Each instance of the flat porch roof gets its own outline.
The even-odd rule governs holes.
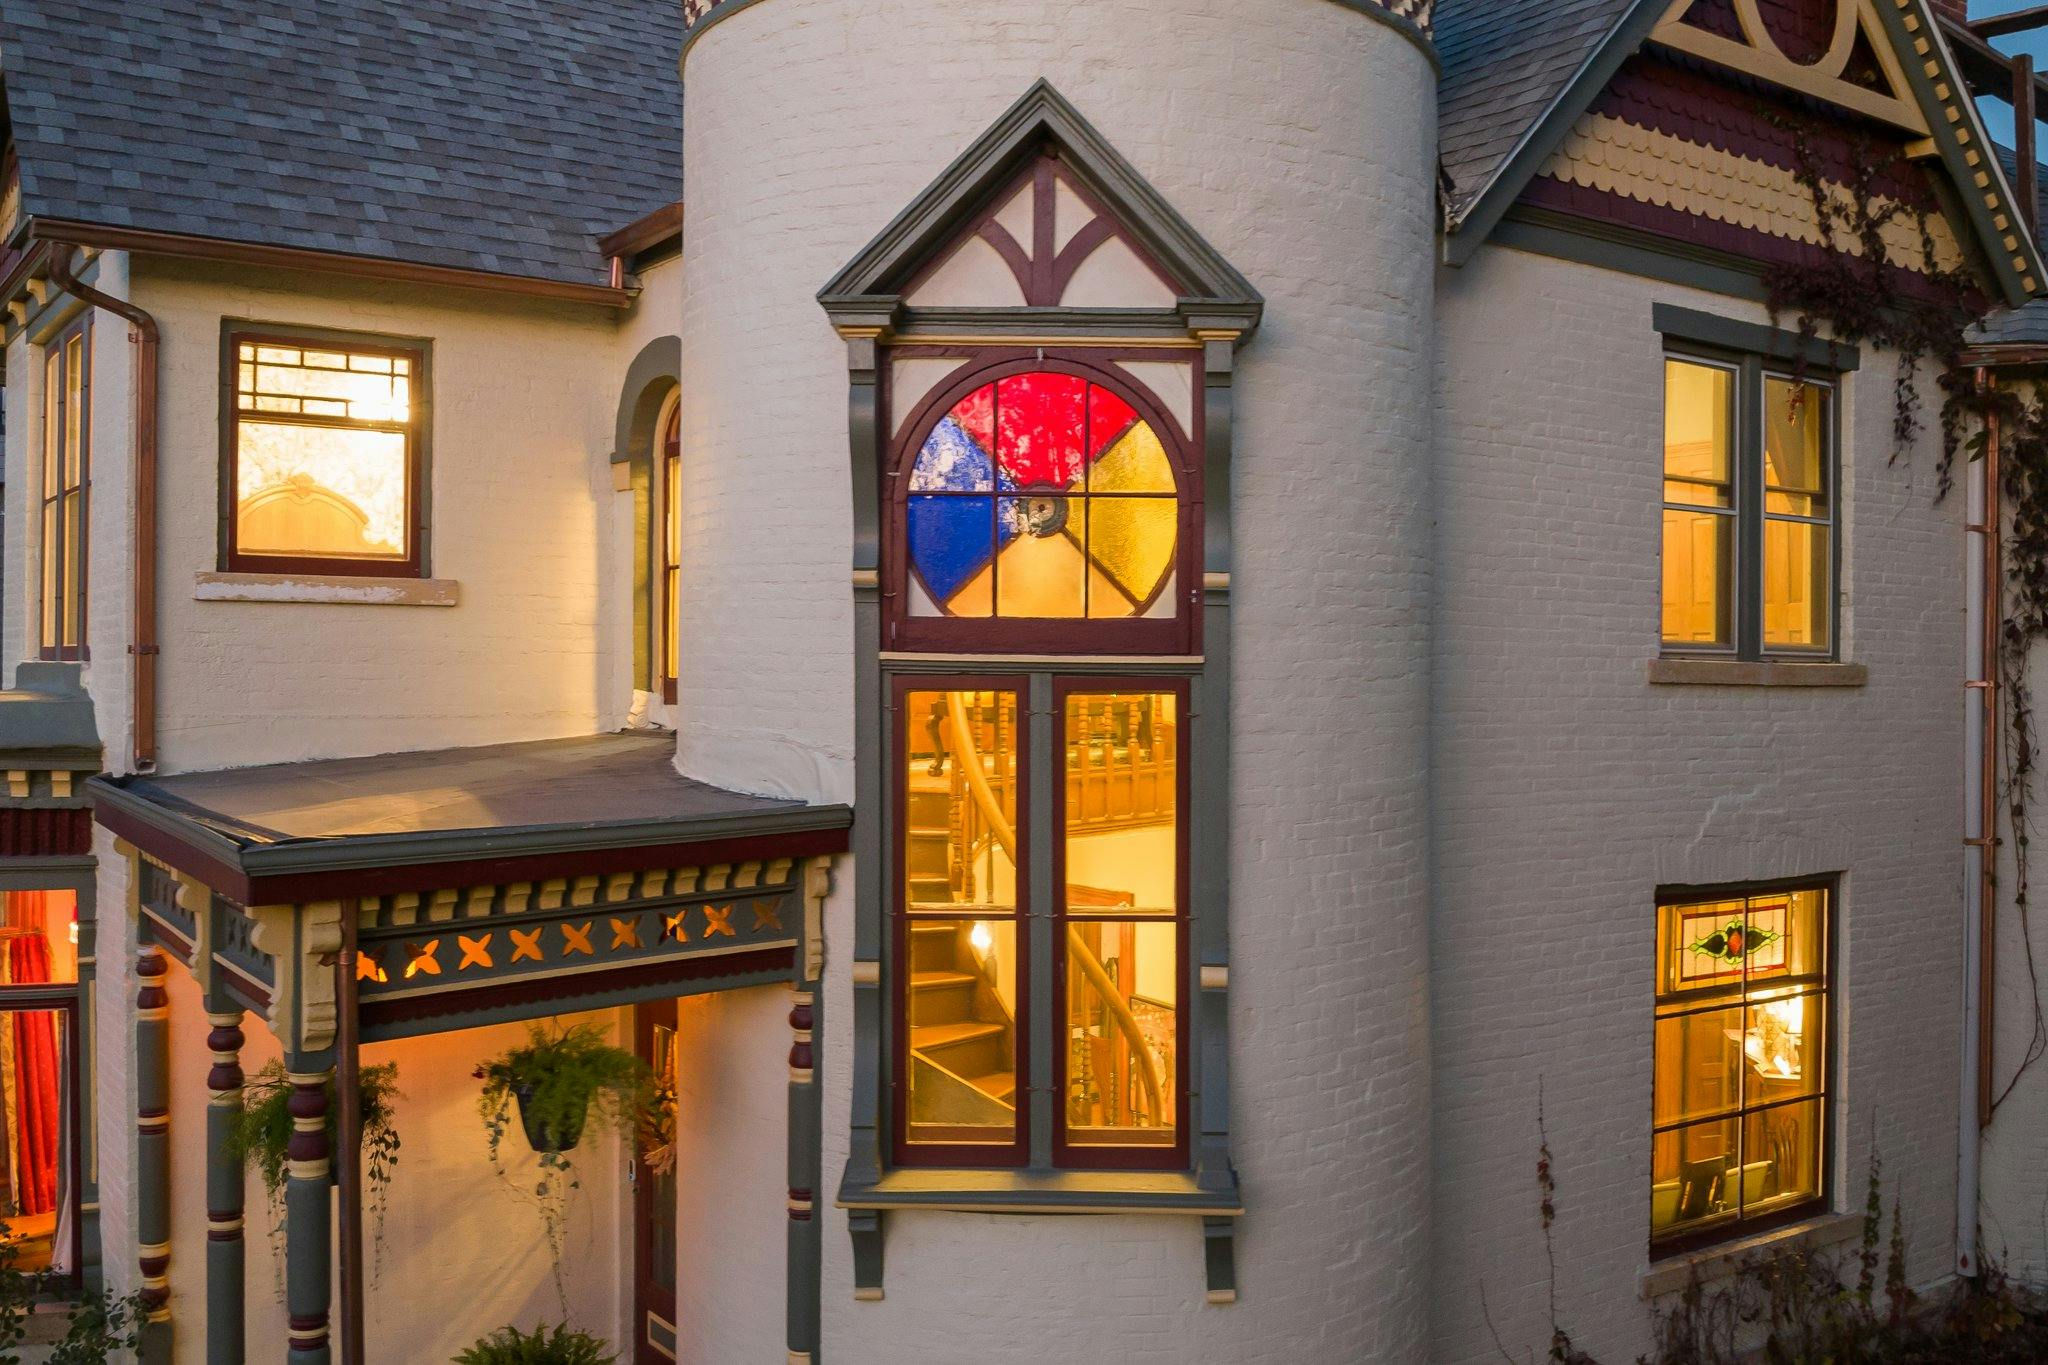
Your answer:
[[[98,822],[142,850],[247,906],[419,891],[472,883],[528,881],[738,859],[824,855],[847,849],[850,808],[744,795],[685,778],[673,768],[674,737],[665,733],[624,732],[575,738],[281,764],[162,776],[95,777],[89,784]]]

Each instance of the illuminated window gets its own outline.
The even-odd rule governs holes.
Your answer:
[[[1667,652],[1721,652],[1743,658],[1831,656],[1835,648],[1836,582],[1834,384],[1770,373],[1756,362],[1671,356],[1665,362],[1662,641]]]
[[[681,538],[680,433],[680,404],[672,408],[662,433],[659,489],[660,507],[660,620],[658,629],[663,699],[671,704],[676,701],[679,670],[678,624]]]
[[[1707,1239],[1764,1221],[1802,1216],[1825,1204],[1830,1007],[1830,892],[1811,886],[1761,892],[1665,899],[1658,908],[1651,1229],[1653,1244]]]
[[[40,653],[43,659],[77,660],[86,658],[88,521],[91,455],[90,446],[90,311],[45,348],[43,471],[41,503],[41,608]]]
[[[314,334],[235,333],[230,338],[234,385],[227,451],[227,479],[234,503],[225,531],[227,568],[248,571],[306,571],[368,575],[419,575],[424,560],[420,519],[425,351]]]
[[[1185,964],[1180,742],[1181,692],[1177,684],[1107,685],[1096,680],[1055,679],[1054,771],[1030,772],[1020,702],[1028,681],[950,679],[944,691],[904,679],[898,693],[901,906],[894,918],[900,1036],[899,1159],[918,1164],[1023,1165],[1029,1134],[1022,1097],[1030,1052],[1049,1049],[1058,1103],[1052,1107],[1053,1159],[1066,1167],[1169,1166],[1184,1162],[1182,977]],[[1055,884],[1038,897],[1053,913],[1032,916],[1032,849],[1047,852]],[[1053,969],[1049,989],[1034,992],[1028,975],[1034,942]],[[1027,816],[1034,793],[1051,802],[1052,828],[1034,831]]]

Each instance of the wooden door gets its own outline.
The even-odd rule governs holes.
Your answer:
[[[635,1340],[632,1358],[634,1365],[666,1365],[676,1359],[677,1199],[673,1114],[675,1088],[677,1000],[669,999],[635,1007],[636,1052],[654,1071],[662,1102],[671,1108],[660,1132],[642,1135],[633,1152],[635,1295]]]

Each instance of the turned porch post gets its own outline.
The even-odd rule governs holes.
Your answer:
[[[209,1045],[213,1063],[207,1078],[208,1089],[206,1182],[208,1218],[206,1276],[206,1348],[208,1365],[243,1365],[245,1354],[245,1307],[244,1172],[232,1150],[231,1135],[244,1101],[240,1054],[245,1041],[242,1010],[227,1007],[225,999],[208,999]]]
[[[295,1127],[287,1149],[286,1222],[286,1304],[288,1325],[288,1365],[330,1365],[329,1308],[332,1282],[330,1144],[327,1132],[328,1089],[333,1073],[332,1051],[289,1054],[286,1059],[287,1079],[293,1090],[287,1105]]]
[[[146,1362],[164,1362],[170,1359],[171,1338],[168,1275],[170,1251],[169,1181],[169,1116],[167,959],[159,947],[145,944],[135,959],[138,984],[135,1011],[137,1110],[137,1252],[145,1323],[140,1358]]]

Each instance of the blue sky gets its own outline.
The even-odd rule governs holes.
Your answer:
[[[1994,40],[1992,44],[2004,53],[2028,52],[2034,56],[2037,72],[2048,71],[2048,26],[2023,34]],[[2012,111],[2008,102],[1984,99],[1979,104],[1989,133],[1995,141],[2008,146],[2012,143]],[[1973,20],[1991,17],[2030,7],[2044,0],[1970,0],[1969,13]]]

